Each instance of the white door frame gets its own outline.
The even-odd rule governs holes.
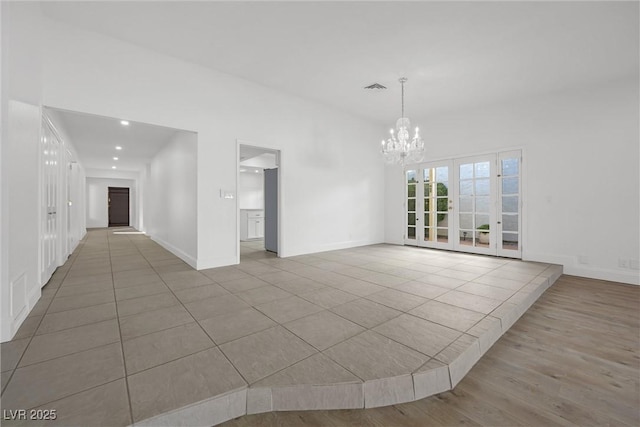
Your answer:
[[[283,219],[284,215],[283,204],[284,197],[283,190],[283,153],[281,149],[276,147],[260,144],[240,139],[236,139],[236,176],[235,197],[236,219],[236,263],[240,264],[240,210],[239,206],[240,168],[240,146],[262,149],[272,151],[276,154],[276,166],[278,170],[278,195],[277,193],[278,217],[277,221],[278,223],[278,250],[277,257],[285,257],[285,246],[283,240]]]

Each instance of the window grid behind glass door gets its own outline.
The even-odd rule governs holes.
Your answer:
[[[416,212],[417,204],[417,189],[418,183],[416,170],[406,170],[406,177],[407,193],[406,200],[406,217],[407,223],[406,236],[406,240],[417,241],[417,233],[416,220],[417,210]]]
[[[520,174],[521,170],[521,156],[520,151],[500,153],[499,158],[499,188],[500,200],[499,198],[500,215],[499,220],[501,223],[499,241],[499,255],[508,256],[521,256],[521,178]]]

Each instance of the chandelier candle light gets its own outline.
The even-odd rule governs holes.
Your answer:
[[[415,128],[415,134],[411,140],[409,131],[410,125],[410,120],[404,116],[404,84],[408,79],[402,76],[399,80],[402,87],[402,117],[396,121],[396,130],[390,129],[390,138],[382,141],[382,152],[387,163],[399,163],[404,164],[405,162],[416,163],[422,161],[424,154],[424,142],[420,136],[418,127]]]

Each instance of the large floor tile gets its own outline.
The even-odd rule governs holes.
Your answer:
[[[220,351],[216,348],[212,348],[129,376],[129,386],[134,422],[138,421],[225,393],[245,387],[246,383]]]
[[[53,299],[54,298],[47,298],[41,297],[37,302],[29,313],[29,316],[33,316],[44,315],[47,311],[49,306]]]
[[[34,335],[43,317],[42,315],[29,315],[24,321],[14,336],[12,340],[16,340],[24,338],[28,338]]]
[[[58,332],[35,336],[29,345],[19,365],[24,366],[98,347],[120,341],[120,335],[118,323],[116,319],[106,321],[63,330]]]
[[[112,291],[114,286],[113,281],[109,280],[108,281],[98,282],[95,283],[79,284],[72,286],[60,286],[56,294],[56,297],[66,297],[75,296],[97,292]]]
[[[372,328],[393,318],[399,316],[402,312],[366,299],[358,299],[339,306],[333,307],[331,311],[355,323],[368,329]]]
[[[301,277],[290,272],[284,271],[276,271],[278,272],[266,273],[260,275],[260,279],[265,281],[271,284],[276,284],[293,280],[300,278]]]
[[[386,288],[382,286],[370,283],[363,280],[352,279],[344,283],[333,285],[331,285],[335,288],[351,294],[353,294],[361,297],[385,290]]]
[[[133,287],[137,287],[141,285],[156,283],[163,283],[159,275],[154,272],[150,273],[126,278],[118,279],[114,279],[114,287],[117,289],[115,290],[128,288]]]
[[[456,278],[441,276],[438,271],[438,274],[428,274],[415,280],[417,281],[449,289],[454,289],[462,285],[467,282],[467,280]]]
[[[3,393],[5,388],[8,383],[10,378],[14,371],[10,370],[0,373],[0,392]]]
[[[208,277],[194,270],[182,271],[166,273],[161,274],[163,281],[174,291],[192,288],[213,283],[213,281]]]
[[[479,283],[511,290],[516,291],[524,287],[528,282],[513,279],[509,278],[492,276],[487,275],[483,275],[473,280],[474,283]]]
[[[306,278],[300,277],[286,282],[277,283],[276,286],[292,294],[297,295],[314,291],[326,288],[327,286]]]
[[[116,288],[115,291],[116,300],[118,301],[136,298],[168,292],[171,290],[161,281],[152,282],[121,288]]]
[[[371,380],[397,376],[410,373],[425,363],[429,357],[372,331],[367,331],[324,351],[323,353],[359,377],[364,380]]]
[[[50,306],[49,305],[48,313],[53,313],[91,306],[103,304],[116,301],[115,300],[113,289],[105,291],[88,293],[80,295],[61,297],[55,297]]]
[[[85,285],[97,283],[112,282],[113,277],[111,271],[103,273],[97,274],[79,274],[69,273],[62,283],[62,287],[70,286]]]
[[[198,320],[202,320],[216,316],[230,313],[249,307],[249,305],[237,297],[229,294],[211,298],[209,298],[185,304],[185,306],[194,317]]]
[[[87,426],[122,427],[131,425],[130,407],[125,379],[118,380],[96,387],[44,405],[34,409],[56,409],[56,419],[47,423],[47,425],[58,426]]]
[[[327,309],[340,305],[359,298],[358,296],[333,288],[327,288],[304,294],[299,295],[306,300],[310,301],[312,303]]]
[[[386,287],[395,287],[410,280],[406,278],[383,273],[376,273],[363,277],[362,280]]]
[[[263,379],[252,385],[252,387],[265,387],[282,386],[303,384],[314,385],[335,384],[357,382],[361,381],[359,378],[326,356],[321,353],[317,353],[293,365]]]
[[[233,293],[237,293],[269,285],[270,284],[255,277],[246,277],[243,278],[220,282],[220,285],[230,292]]]
[[[277,322],[282,323],[288,322],[322,310],[322,307],[311,303],[297,296],[293,296],[257,306],[256,307],[258,310]]]
[[[415,295],[425,298],[430,299],[435,298],[449,291],[447,290],[449,289],[417,281],[412,281],[400,285],[395,288],[396,290]]]
[[[44,362],[16,369],[12,378],[5,391],[2,404],[4,409],[22,409],[36,407],[71,395],[114,380],[124,377],[124,367],[120,342],[54,359]]]
[[[285,324],[286,328],[319,350],[324,350],[352,336],[365,331],[365,329],[358,325],[335,314],[328,311],[322,311]]]
[[[493,286],[471,282],[469,282],[456,289],[459,291],[481,296],[492,299],[499,300],[503,301],[508,299],[516,292],[513,290],[506,289],[499,287]]]
[[[123,340],[127,340],[139,336],[193,322],[193,318],[185,308],[180,305],[147,312],[122,318],[120,318],[121,335]]]
[[[215,345],[198,324],[194,322],[127,340],[123,341],[123,348],[128,375],[207,349]]]
[[[99,322],[116,318],[116,306],[114,302],[105,304],[61,312],[48,314],[45,315],[36,333],[38,335],[49,333],[84,325]]]
[[[229,292],[217,284],[210,284],[182,290],[180,290],[175,292],[176,297],[183,303],[188,303],[209,298],[225,295],[229,295]]]
[[[250,384],[272,374],[297,362],[315,353],[315,349],[281,326],[277,326],[222,345],[220,348],[242,375]]]
[[[430,301],[408,312],[411,314],[438,324],[463,332],[470,328],[486,316],[481,313],[465,309],[436,301]]]
[[[217,283],[221,283],[227,281],[241,279],[251,277],[251,275],[243,271],[239,270],[234,266],[230,268],[225,267],[202,270],[201,269],[200,273],[204,274],[211,279]]]
[[[149,311],[153,311],[159,309],[181,304],[176,297],[170,292],[164,292],[162,293],[130,299],[121,300],[117,302],[118,313],[119,317],[124,317]]]
[[[460,332],[408,314],[404,314],[378,326],[373,330],[380,334],[392,339],[413,349],[433,357],[461,335]]]
[[[368,299],[379,303],[394,309],[405,312],[416,307],[417,306],[422,304],[427,301],[427,299],[411,294],[391,289],[373,294],[366,297]]]
[[[269,285],[237,293],[235,295],[250,305],[254,306],[257,305],[292,296],[291,294],[275,286]]]
[[[0,355],[1,371],[4,372],[14,369],[23,355],[30,340],[27,338],[6,342],[0,344]]]
[[[247,308],[200,321],[201,326],[218,345],[264,330],[276,325],[275,322],[254,308]]]
[[[488,314],[492,312],[496,308],[502,304],[502,301],[457,291],[451,291],[436,298],[436,300],[445,303],[481,313]]]

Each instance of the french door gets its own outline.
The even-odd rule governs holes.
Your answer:
[[[45,120],[43,120],[42,138],[41,141],[41,172],[42,184],[41,201],[41,219],[42,223],[41,228],[41,239],[42,260],[41,283],[44,285],[49,279],[57,267],[58,233],[58,213],[59,165],[58,167],[60,143],[50,124]]]
[[[407,188],[407,233],[404,244],[444,249],[453,249],[453,245],[450,213],[453,208],[453,200],[450,196],[450,186],[451,174],[453,170],[451,161],[426,163],[406,170]]]
[[[413,165],[405,168],[406,188],[406,227],[405,244],[426,247],[517,258],[521,258],[521,196],[521,183],[520,174],[521,154],[519,150],[487,155]]]

